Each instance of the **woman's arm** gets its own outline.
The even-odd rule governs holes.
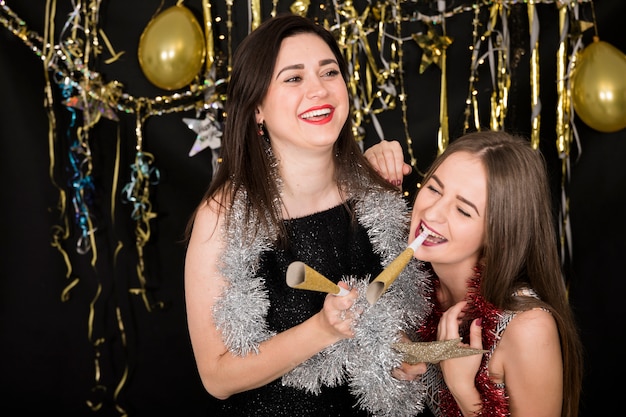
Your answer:
[[[510,405],[511,417],[561,417],[563,379],[561,350],[558,332],[553,316],[545,310],[535,309],[517,314],[504,331],[489,363],[490,377],[497,382],[505,382]],[[480,355],[445,360],[440,363],[446,384],[457,402],[464,416],[474,416],[479,409],[482,401],[474,384],[474,379],[480,363]],[[460,302],[452,307],[442,315],[438,331],[438,339],[445,340],[458,337],[458,320],[465,302]],[[470,326],[470,347],[483,349],[480,341],[481,329],[476,319]]]
[[[563,390],[563,369],[559,335],[555,320],[549,312],[539,309],[535,309],[520,313],[510,322],[503,334],[500,343],[494,352],[492,361],[499,361],[503,367],[503,376],[507,391],[510,397],[511,417],[560,417],[561,413]]]
[[[479,415],[482,408],[482,402],[480,394],[475,385],[475,379],[482,360],[482,355],[472,355],[463,357],[449,359],[441,361],[440,365],[446,385],[455,399],[464,417],[473,417]],[[455,304],[442,314],[438,327],[438,340],[450,340],[459,338],[459,325],[464,315],[464,311],[467,301],[462,301]],[[483,349],[482,340],[482,330],[480,326],[480,319],[474,319],[470,326],[470,347],[477,349]]]
[[[353,337],[352,324],[353,317],[349,312],[342,321],[340,312],[350,308],[357,296],[356,289],[352,290],[349,295],[342,297],[331,295],[327,296],[322,310],[304,322],[285,331],[260,344],[258,354],[251,353],[244,357],[232,355],[222,341],[222,337],[213,320],[213,311],[215,300],[225,288],[225,282],[217,267],[224,246],[220,229],[224,217],[218,214],[216,203],[210,204],[205,203],[197,213],[187,251],[185,265],[185,292],[188,324],[194,355],[201,379],[206,390],[216,398],[225,399],[236,393],[262,386],[283,375],[318,352],[341,339]]]

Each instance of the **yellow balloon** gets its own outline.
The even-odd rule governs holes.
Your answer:
[[[144,30],[140,38],[138,50],[139,63],[146,78],[157,87],[168,90],[175,90],[190,84],[198,74],[204,62],[206,51],[202,28],[190,10],[180,4],[169,8],[160,13],[150,21]]]
[[[596,39],[593,43],[584,48],[579,57],[572,76],[572,96],[574,109],[581,120],[593,129],[603,132],[614,132],[626,128],[626,56],[621,51],[610,44]]]

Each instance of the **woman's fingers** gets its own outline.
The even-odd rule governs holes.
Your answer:
[[[389,182],[397,186],[401,186],[404,175],[408,175],[411,171],[411,165],[404,163],[404,156],[402,147],[398,141],[393,141],[381,140],[380,142],[367,149],[364,154],[366,158],[375,170],[384,178]]]
[[[451,307],[443,313],[438,326],[438,340],[447,340],[459,338],[459,326],[464,315],[465,315],[463,310],[468,302],[466,301],[461,301]]]
[[[403,362],[401,366],[392,370],[392,376],[399,380],[408,381],[412,381],[418,378],[426,372],[427,368],[426,364],[422,362],[415,364],[410,364]]]
[[[470,329],[470,347],[476,349],[483,349],[482,338],[482,319],[478,318],[473,320]]]
[[[323,309],[327,319],[328,323],[335,328],[335,331],[339,332],[345,337],[354,337],[354,332],[352,328],[355,317],[355,313],[351,309],[357,298],[358,292],[356,288],[351,288],[344,282],[339,282],[338,285],[350,291],[346,296],[338,296],[331,294],[327,294]]]

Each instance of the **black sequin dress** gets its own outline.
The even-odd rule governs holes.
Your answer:
[[[291,262],[302,261],[334,282],[338,282],[342,277],[353,276],[361,278],[377,275],[382,269],[380,257],[374,252],[366,231],[361,225],[353,223],[346,208],[341,205],[325,211],[301,218],[286,221],[290,246],[286,249],[277,248],[263,253],[258,276],[265,277],[270,305],[267,322],[271,329],[278,333],[297,325],[322,309],[325,294],[320,292],[289,288],[285,281],[286,270]],[[212,410],[211,416],[237,416],[300,417],[367,416],[366,412],[358,407],[356,398],[350,394],[347,384],[331,388],[324,385],[319,395],[283,385],[278,379],[262,387],[234,395],[218,404],[220,410]]]

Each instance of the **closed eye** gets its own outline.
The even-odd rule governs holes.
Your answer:
[[[442,195],[442,193],[439,188],[435,187],[432,183],[428,183],[426,187],[431,192],[440,196]],[[461,207],[457,207],[458,212],[465,217],[469,218],[473,217],[472,216],[469,211],[466,210]],[[434,177],[433,176],[433,180],[438,183],[439,183],[438,179]],[[460,199],[461,201],[465,202],[467,201],[465,199],[461,198]],[[466,202],[470,204],[472,203]]]
[[[459,207],[457,210],[464,216],[468,218],[471,218],[472,217],[470,213],[466,211]]]
[[[439,195],[443,194],[437,188],[432,185],[428,185],[426,188],[431,191]]]

